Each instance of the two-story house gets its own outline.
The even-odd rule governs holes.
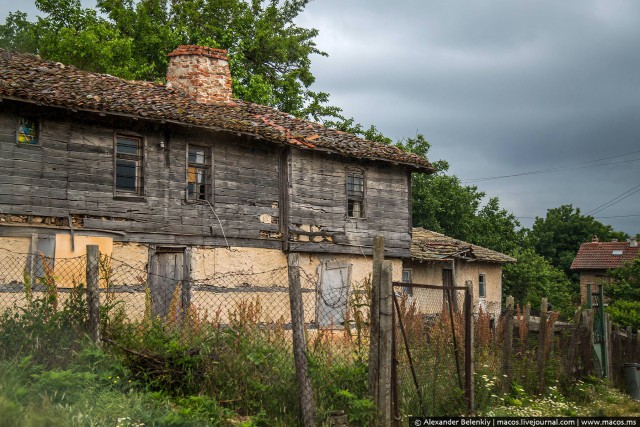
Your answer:
[[[239,270],[259,271],[286,265],[286,252],[300,252],[303,270],[331,281],[317,287],[333,286],[329,270],[337,270],[353,282],[364,279],[370,274],[373,236],[384,235],[386,256],[393,260],[396,280],[401,278],[402,259],[411,257],[411,174],[434,172],[426,159],[391,146],[375,143],[266,107],[233,99],[226,51],[199,46],[181,46],[171,52],[166,84],[124,80],[113,76],[89,72],[27,54],[0,51],[0,249],[17,253],[42,253],[51,260],[83,254],[87,243],[98,244],[102,252],[121,259],[147,262],[150,273],[161,271],[179,281],[204,280],[217,274]]]

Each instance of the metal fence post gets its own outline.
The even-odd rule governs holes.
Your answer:
[[[99,289],[99,263],[100,255],[98,245],[87,245],[86,248],[87,257],[86,262],[86,274],[87,300],[90,336],[95,343],[99,344],[101,339],[100,334],[100,312]]]
[[[379,371],[379,360],[380,304],[380,279],[382,266],[382,262],[384,258],[384,240],[383,236],[374,236],[374,248],[372,272],[372,284],[370,306],[370,336],[368,389],[371,399],[377,404]]]
[[[293,340],[293,348],[297,382],[299,389],[303,423],[305,427],[316,426],[315,413],[315,404],[313,391],[308,373],[308,363],[306,353],[306,342],[304,332],[304,316],[299,268],[300,264],[300,255],[297,253],[289,253],[287,257],[289,290],[291,317]]]

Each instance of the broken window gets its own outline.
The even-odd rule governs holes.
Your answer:
[[[116,194],[125,195],[143,195],[144,182],[143,181],[143,142],[141,138],[129,136],[118,135],[116,138],[115,157],[115,186]]]
[[[358,170],[359,171],[348,171],[347,174],[346,184],[347,190],[347,215],[351,218],[364,218],[364,176],[363,172]]]
[[[17,141],[19,144],[30,145],[39,145],[39,139],[38,120],[31,118],[21,117],[18,122],[17,135]]]
[[[196,146],[188,146],[187,173],[187,200],[192,201],[210,201],[211,197],[211,158],[210,149]]]

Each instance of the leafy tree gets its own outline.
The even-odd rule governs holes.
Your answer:
[[[228,49],[235,96],[244,100],[272,106],[297,116],[318,119],[325,117],[338,117],[341,109],[327,105],[329,94],[309,90],[315,79],[310,68],[310,55],[327,55],[318,49],[314,41],[319,31],[297,26],[294,21],[310,0],[138,0],[98,0],[96,9],[82,8],[80,0],[36,0],[36,6],[44,15],[32,24],[22,12],[11,13],[0,27],[0,47],[39,54],[44,58],[71,64],[83,69],[110,74],[129,79],[164,80],[168,63],[167,53],[180,44],[197,44]]]
[[[538,254],[531,248],[517,249],[512,255],[519,261],[514,264],[508,264],[503,267],[503,296],[512,295],[517,303],[524,305],[528,303],[535,309],[539,308],[543,297],[547,297],[552,306],[553,310],[559,311],[564,318],[569,318],[573,313],[572,298],[580,293],[575,285],[570,282],[562,271],[554,266],[546,259]]]
[[[598,236],[600,240],[609,240],[615,238],[623,240],[628,236],[624,233],[615,232],[611,226],[602,224],[590,216],[582,215],[579,208],[574,209],[572,205],[564,205],[557,208],[549,209],[545,218],[537,217],[528,236],[531,244],[535,249],[537,253],[549,259],[554,266],[560,268],[570,278],[572,274],[569,268],[582,243],[591,241],[594,236]]]
[[[473,229],[468,239],[476,244],[508,254],[513,253],[522,246],[524,239],[524,231],[520,229],[520,223],[513,214],[504,209],[499,207],[499,199],[493,196],[477,213],[473,222]]]
[[[624,327],[630,326],[635,330],[640,329],[640,256],[634,260],[617,269],[613,270],[610,274],[612,278],[612,284],[606,287],[606,293],[611,299],[607,310],[611,316],[613,322],[617,323]]]

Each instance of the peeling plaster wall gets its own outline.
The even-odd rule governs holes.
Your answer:
[[[13,281],[22,282],[23,278],[23,273],[27,260],[27,254],[30,252],[31,238],[25,237],[18,237],[14,238],[4,237],[0,239],[0,284],[6,284]]]
[[[499,315],[501,311],[502,289],[502,265],[493,263],[457,261],[455,267],[455,280],[457,286],[463,286],[467,280],[473,281],[474,309],[477,312],[481,306],[483,311],[488,312],[495,316]],[[438,263],[434,262],[417,262],[405,262],[404,268],[411,268],[413,283],[422,284],[443,285],[442,269],[451,269],[451,262]],[[442,292],[437,290],[414,289],[414,298],[418,301],[422,301],[423,308],[430,313],[438,312],[442,307]],[[486,284],[486,298],[479,299],[478,276],[484,273]],[[461,291],[457,300],[462,301]]]

